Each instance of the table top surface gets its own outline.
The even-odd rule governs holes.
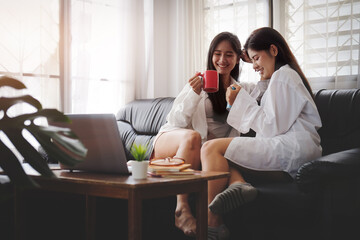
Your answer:
[[[212,180],[229,176],[229,173],[225,172],[205,172],[201,171],[197,172],[193,175],[189,175],[180,177],[149,177],[145,179],[135,179],[130,175],[124,175],[104,173],[82,172],[71,172],[67,170],[53,170],[54,174],[59,178],[53,180],[59,180],[67,182],[73,182],[82,183],[110,185],[126,187],[131,188],[138,188],[145,187],[149,185],[177,184],[180,184],[190,182],[195,182],[207,180]],[[38,177],[43,180],[43,177]],[[48,179],[44,181],[51,181]]]
[[[79,171],[75,171],[71,172],[68,170],[62,170],[56,166],[50,166],[53,172],[57,178],[49,178],[43,177],[29,165],[23,165],[24,169],[27,174],[33,177],[36,181],[45,182],[50,182],[57,181],[73,183],[82,184],[90,184],[112,186],[120,186],[124,188],[140,188],[152,185],[180,184],[192,182],[200,182],[206,180],[212,180],[226,177],[230,176],[228,172],[213,172],[197,171],[192,175],[186,175],[179,177],[153,177],[149,176],[145,179],[135,179],[130,175],[126,175],[106,173],[102,173]]]

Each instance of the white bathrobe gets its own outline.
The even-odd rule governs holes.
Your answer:
[[[182,91],[180,93],[175,99],[172,108],[167,116],[167,123],[160,128],[158,135],[164,132],[170,131],[182,128],[194,129],[200,133],[203,143],[207,138],[207,128],[205,110],[205,106],[204,102],[207,96],[207,95],[203,90],[199,95],[193,91],[190,85],[186,84]]]
[[[208,125],[206,117],[205,106],[205,101],[208,97],[208,95],[205,91],[201,91],[200,95],[194,92],[190,84],[186,84],[174,101],[172,108],[167,116],[167,123],[163,125],[159,131],[158,137],[161,133],[178,129],[192,129],[196,131],[201,135],[202,143],[206,142],[208,135]],[[231,83],[237,83],[233,78]],[[236,131],[237,135],[240,134]],[[154,142],[155,144],[156,138]]]
[[[237,130],[242,133],[247,133],[251,127],[256,133],[256,138],[244,137],[237,137],[232,140],[225,153],[225,157],[236,164],[250,169],[266,171],[267,170],[286,171],[294,178],[299,167],[309,161],[321,156],[322,149],[320,145],[320,138],[317,131],[321,126],[321,120],[315,104],[311,96],[305,87],[299,75],[291,68],[287,64],[273,73],[267,89],[262,98],[259,106],[256,100],[244,89],[240,90],[234,102],[227,119],[228,124]]]
[[[208,97],[208,95],[205,91],[201,91],[200,95],[195,93],[190,85],[186,84],[174,101],[172,108],[167,116],[167,123],[162,126],[160,130],[153,143],[155,144],[157,137],[161,135],[164,132],[185,128],[186,129],[192,129],[200,133],[203,144],[208,138],[208,132],[213,130],[208,128],[210,123],[213,127],[213,119],[206,119],[206,106],[205,102]],[[239,84],[245,89],[249,92],[250,96],[255,99],[262,95],[266,89],[268,82],[262,80],[260,84],[249,83]],[[240,136],[240,134],[236,129],[232,129],[226,137],[233,137]],[[232,84],[238,84],[233,78],[232,80]]]

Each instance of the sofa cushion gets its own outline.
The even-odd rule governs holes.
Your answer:
[[[344,181],[351,182],[356,179],[360,179],[360,148],[352,149],[331,154],[324,156],[312,161],[306,163],[300,167],[296,176],[296,182],[300,190],[304,192],[317,192],[322,190],[325,186],[335,182]]]
[[[360,89],[355,90],[351,89],[349,90],[320,90],[315,95],[315,102],[318,108],[322,122],[322,128],[319,129],[319,133],[321,138],[321,143],[323,150],[323,155],[327,155],[333,153],[358,147],[360,147],[360,93]]]
[[[128,161],[129,160],[134,158],[129,151],[134,143],[139,144],[148,144],[149,147],[146,155],[146,159],[149,159],[152,151],[152,142],[162,125],[166,124],[166,117],[172,106],[174,98],[170,97],[165,98],[145,99],[135,100],[129,103],[123,108],[119,110],[116,116],[118,123],[119,132],[123,142]]]

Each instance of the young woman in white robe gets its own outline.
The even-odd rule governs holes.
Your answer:
[[[210,181],[208,185],[208,194],[209,210],[208,214],[209,236],[213,239],[228,239],[229,233],[221,216],[247,202],[254,200],[257,195],[257,191],[251,184],[246,182],[244,175],[248,174],[261,177],[270,180],[287,180],[294,177],[299,167],[306,162],[321,156],[322,151],[319,135],[317,131],[321,126],[321,120],[313,98],[312,89],[283,37],[275,30],[271,28],[261,28],[254,31],[248,38],[244,47],[253,64],[254,71],[258,71],[262,79],[270,79],[268,87],[259,104],[245,89],[238,85],[231,85],[227,91],[227,100],[232,106],[226,122],[241,133],[245,133],[252,129],[256,132],[256,136],[252,138],[248,137],[222,138],[208,141],[202,146],[201,153],[202,170],[209,171],[230,171],[230,178]],[[235,90],[230,88],[235,86]]]
[[[206,93],[202,88],[201,80],[197,73],[191,78],[177,97],[174,102],[172,108],[167,116],[167,123],[160,130],[154,141],[154,146],[152,158],[157,159],[157,158],[176,157],[184,159],[186,163],[190,163],[193,169],[200,169],[200,148],[205,141],[212,138],[223,137],[227,137],[232,129],[226,122],[228,112],[226,109],[226,90],[231,84],[235,84],[239,75],[239,63],[241,55],[241,45],[239,39],[233,34],[226,31],[215,36],[209,48],[207,60],[207,70],[216,70],[219,75],[219,91],[215,93]],[[188,200],[188,194],[177,195],[177,204],[175,212],[175,225],[185,233],[185,235],[194,236],[196,232],[196,219],[192,216]]]

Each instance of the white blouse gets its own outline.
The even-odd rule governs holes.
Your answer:
[[[205,106],[206,120],[208,127],[208,139],[215,138],[221,138],[229,136],[230,131],[231,132],[232,128],[226,121],[227,115],[225,112],[223,115],[219,115],[214,112],[212,103],[210,99],[206,98],[205,102]]]

